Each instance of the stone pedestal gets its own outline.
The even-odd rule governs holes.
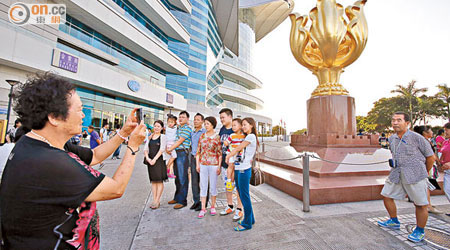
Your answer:
[[[387,160],[392,157],[390,151],[382,148],[378,145],[378,135],[372,135],[356,136],[355,102],[353,97],[345,96],[319,96],[310,98],[307,102],[308,116],[308,135],[291,135],[291,147],[266,152],[260,161],[265,163],[262,169],[265,173],[267,183],[281,190],[298,198],[303,199],[301,191],[303,187],[303,168],[301,160],[279,161],[272,159],[289,159],[305,152],[314,153],[315,157],[310,159],[310,204],[323,204],[381,199],[380,191],[390,170]]]
[[[322,136],[326,137],[328,135],[356,135],[355,101],[353,97],[339,95],[334,95],[332,96],[319,96],[310,98],[307,102],[307,127],[309,136]]]

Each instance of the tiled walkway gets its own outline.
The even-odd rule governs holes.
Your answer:
[[[425,240],[419,243],[414,243],[408,240],[407,237],[411,232],[414,228],[416,224],[415,214],[405,214],[403,215],[399,215],[398,218],[401,223],[401,227],[400,230],[396,230],[392,229],[379,227],[380,229],[384,230],[393,236],[397,238],[413,248],[418,250],[441,249],[450,249],[445,247],[449,242],[442,244],[442,240],[439,241],[434,238],[444,239],[448,239],[450,235],[450,224],[444,220],[438,219],[432,216],[429,216],[426,228]],[[367,220],[377,225],[377,221],[382,220],[386,220],[389,218],[387,217],[382,217],[368,218]],[[427,229],[438,229],[438,231],[432,232],[427,232]],[[437,233],[441,233],[443,235],[433,235]]]

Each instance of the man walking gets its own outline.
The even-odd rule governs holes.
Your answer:
[[[192,151],[190,155],[191,158],[190,162],[192,187],[192,191],[194,203],[190,209],[194,209],[196,211],[201,211],[200,193],[200,189],[199,185],[200,181],[200,176],[196,169],[196,159],[195,159],[197,151],[198,145],[199,140],[201,135],[207,131],[203,128],[204,118],[203,114],[197,113],[194,117],[194,129],[192,133]]]
[[[186,110],[179,113],[179,126],[177,130],[177,140],[174,145],[167,150],[167,153],[170,155],[173,150],[176,150],[177,156],[174,166],[174,171],[176,174],[175,185],[176,183],[176,191],[174,196],[174,200],[170,201],[169,200],[169,204],[176,204],[173,209],[179,209],[185,207],[187,204],[187,198],[189,182],[188,175],[189,159],[191,143],[191,138],[192,130],[188,124],[189,118],[189,114]]]
[[[100,128],[100,140],[102,144],[108,141],[109,140],[109,136],[108,132],[109,128],[109,124],[107,123],[105,123],[102,128],[101,130]]]
[[[90,125],[88,128],[88,131],[90,135],[90,147],[92,150],[94,149],[101,144],[101,139],[98,133],[94,130],[94,126]],[[99,169],[103,168],[105,164],[102,162],[101,161],[99,168]]]
[[[427,193],[427,181],[428,173],[434,163],[434,153],[428,141],[422,136],[408,129],[410,122],[410,118],[408,114],[403,112],[396,112],[392,117],[391,123],[393,128],[396,133],[389,138],[389,145],[393,158],[390,162],[392,168],[389,176],[382,190],[381,194],[383,197],[384,204],[389,214],[390,219],[383,221],[378,221],[378,226],[396,229],[400,229],[400,223],[397,217],[397,208],[394,199],[404,199],[406,195],[413,201],[416,208],[416,221],[417,225],[413,232],[408,236],[409,241],[418,242],[423,240],[425,235],[424,230],[428,217],[427,204],[428,206]]]

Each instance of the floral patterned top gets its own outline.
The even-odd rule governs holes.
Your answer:
[[[203,165],[219,165],[220,163],[219,159],[222,155],[222,148],[220,139],[219,135],[215,134],[211,136],[206,135],[206,133],[205,133],[200,136],[197,152],[197,156],[200,156],[200,164]]]

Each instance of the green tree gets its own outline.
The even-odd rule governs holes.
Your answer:
[[[280,125],[275,125],[277,126],[273,126],[272,131],[272,135],[283,135],[285,134],[285,130],[284,128],[279,126]]]
[[[305,128],[298,130],[292,133],[292,134],[297,135],[301,135],[305,133],[306,131],[307,133],[307,129]]]
[[[416,99],[418,100],[418,104],[416,116],[419,121],[423,122],[423,124],[427,124],[427,119],[429,118],[438,117],[442,117],[446,115],[446,111],[441,107],[445,106],[445,104],[442,100],[435,97],[431,97],[424,95]]]
[[[367,123],[375,125],[375,131],[380,132],[388,130],[391,126],[391,118],[393,113],[397,111],[404,111],[408,110],[408,104],[405,99],[400,96],[394,96],[396,97],[384,98],[386,97],[380,99],[375,102],[373,108],[369,111],[366,119]]]
[[[372,132],[376,131],[377,125],[377,124],[369,122],[367,116],[356,116],[357,130],[358,132],[361,128],[364,131],[368,132]]]
[[[391,93],[397,93],[406,100],[408,105],[407,110],[410,115],[411,120],[413,125],[418,119],[418,117],[415,117],[413,112],[414,104],[417,103],[418,96],[419,94],[427,92],[428,88],[416,88],[415,83],[416,85],[416,80],[413,80],[410,82],[405,86],[400,85],[396,85],[396,89],[392,90]]]
[[[442,100],[443,104],[444,105],[442,105],[445,111],[445,116],[450,122],[450,88],[446,85],[448,84],[440,84],[437,86],[439,91],[438,92],[435,96],[437,98],[441,100]]]

